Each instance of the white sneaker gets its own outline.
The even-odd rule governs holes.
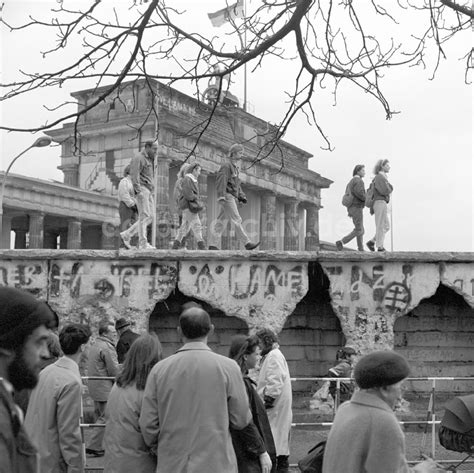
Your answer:
[[[157,249],[154,246],[147,242],[145,243],[141,244],[140,243],[138,248],[141,249]]]
[[[131,249],[132,247],[131,243],[131,239],[125,232],[121,232],[120,235],[121,238],[124,244],[127,249]]]

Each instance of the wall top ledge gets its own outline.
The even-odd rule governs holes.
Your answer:
[[[203,260],[230,261],[240,260],[247,261],[307,262],[311,261],[324,262],[407,262],[432,263],[474,263],[474,252],[393,252],[377,253],[346,251],[225,251],[213,251],[203,250],[199,251],[183,250],[65,250],[35,249],[23,250],[0,250],[0,261],[19,260],[121,260],[183,261]]]

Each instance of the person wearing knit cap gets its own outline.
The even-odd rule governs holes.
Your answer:
[[[124,363],[125,357],[131,346],[134,341],[139,338],[139,334],[132,331],[130,327],[131,325],[129,321],[124,318],[119,318],[115,323],[115,328],[119,338],[116,348],[117,356],[119,365]]]
[[[58,322],[56,314],[51,310],[47,304],[38,300],[27,292],[8,287],[0,287],[0,472],[23,473],[36,472],[36,450],[23,427],[23,411],[15,404],[13,395],[15,391],[34,388],[38,381],[38,375],[42,359],[48,357],[47,342],[50,328],[54,328]]]
[[[438,471],[436,464],[433,460],[425,460],[411,469],[408,465],[405,454],[405,441],[403,432],[393,411],[396,404],[402,397],[403,380],[409,376],[410,368],[404,357],[392,351],[376,351],[361,358],[354,368],[354,378],[360,390],[354,393],[350,401],[341,405],[337,412],[327,440],[323,464],[323,473],[382,473],[434,473]]]

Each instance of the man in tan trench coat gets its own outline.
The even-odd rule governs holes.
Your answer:
[[[184,310],[180,317],[178,332],[183,337],[184,346],[173,355],[161,361],[152,369],[146,385],[139,422],[144,439],[148,446],[157,451],[158,464],[156,473],[201,473],[206,472],[237,473],[237,464],[229,429],[229,425],[238,430],[247,426],[251,421],[249,402],[239,367],[235,361],[214,353],[207,345],[207,338],[213,329],[209,315],[198,306]]]

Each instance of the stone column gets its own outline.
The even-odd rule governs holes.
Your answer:
[[[57,167],[62,170],[64,175],[64,184],[69,186],[78,187],[79,185],[79,166],[76,164],[71,164],[69,165],[61,166]]]
[[[81,225],[82,225],[81,221],[76,219],[68,221],[67,244],[67,249],[81,249],[82,231]]]
[[[156,233],[156,248],[168,249],[170,247],[171,233],[171,228],[172,217],[169,208],[169,170],[170,160],[163,156],[157,156],[156,163],[157,168],[156,217],[156,222],[157,226]],[[155,241],[150,243],[155,246]]]
[[[298,205],[299,202],[296,200],[290,200],[285,202],[284,207],[284,250],[289,251],[297,251],[298,249],[299,226]]]
[[[44,234],[44,213],[33,213],[29,215],[29,248],[43,248]]]
[[[308,205],[306,208],[306,226],[305,249],[307,251],[315,251],[319,250],[319,206],[315,205]]]
[[[200,212],[200,216],[202,227],[202,232],[205,243],[207,243],[207,209],[208,187],[208,173],[202,170],[199,179],[199,189],[201,201],[203,204],[204,209]]]
[[[7,215],[3,214],[2,221],[2,235],[0,235],[1,239],[0,246],[0,248],[9,249],[10,249],[11,233],[11,227],[12,217]]]
[[[15,230],[15,243],[14,248],[17,249],[25,249],[26,247],[26,237],[27,231],[25,230]]]
[[[275,250],[276,248],[277,227],[276,210],[276,194],[271,192],[266,192],[261,194],[261,213],[260,217],[261,239],[261,243],[260,248],[263,250]]]

